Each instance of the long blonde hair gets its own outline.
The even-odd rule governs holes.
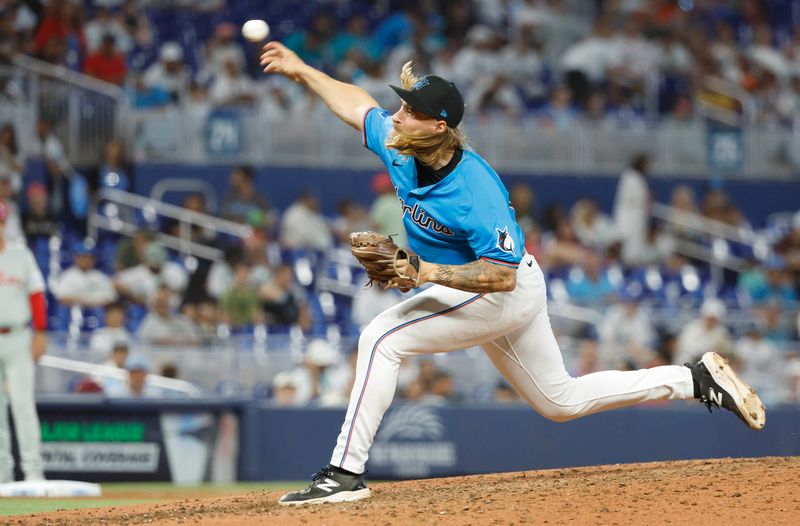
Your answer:
[[[400,154],[417,158],[424,165],[433,165],[437,159],[441,150],[469,149],[467,135],[458,127],[447,127],[443,133],[414,133],[393,131],[384,144],[389,148],[397,150]],[[420,79],[412,70],[412,62],[408,61],[403,65],[400,76],[402,87],[409,90]]]

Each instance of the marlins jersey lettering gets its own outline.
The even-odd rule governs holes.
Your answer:
[[[362,139],[363,144],[381,158],[388,170],[403,211],[403,219],[410,247],[426,261],[444,264],[463,264],[482,259],[498,264],[517,267],[524,253],[524,237],[515,219],[515,213],[509,202],[508,192],[493,169],[476,152],[465,150],[460,162],[448,176],[432,185],[418,188],[416,166],[413,158],[401,155],[395,150],[386,147],[385,142],[393,127],[390,114],[385,110],[373,107],[365,114]]]

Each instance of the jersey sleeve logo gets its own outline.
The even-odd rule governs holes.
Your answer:
[[[515,256],[515,251],[514,242],[512,237],[509,233],[507,225],[503,230],[497,229],[496,230],[498,236],[497,247],[504,252],[508,253]]]

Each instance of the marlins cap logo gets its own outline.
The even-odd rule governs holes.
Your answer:
[[[512,237],[508,231],[507,225],[503,230],[497,229],[496,230],[498,237],[497,247],[501,250],[510,254],[515,255],[515,251],[514,242]]]
[[[422,78],[415,83],[413,87],[414,90],[419,90],[423,88],[424,87],[429,85],[429,80],[425,78]]]

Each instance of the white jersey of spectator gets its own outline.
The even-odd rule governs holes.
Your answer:
[[[628,168],[622,174],[617,187],[614,202],[614,221],[620,234],[623,245],[623,259],[625,259],[626,252],[633,253],[638,250],[645,242],[649,217],[650,195],[647,183],[644,176],[633,168]]]
[[[258,95],[256,85],[253,80],[243,73],[239,71],[235,76],[226,71],[216,74],[210,86],[208,96],[212,104],[219,105],[224,105],[242,97],[250,97],[254,98]]]
[[[105,327],[95,330],[92,334],[89,341],[89,349],[94,353],[106,355],[110,354],[116,344],[121,343],[130,344],[130,334],[125,328],[115,328]]]
[[[165,285],[174,292],[184,291],[188,282],[188,276],[185,270],[179,265],[173,262],[167,261],[162,266],[159,273],[155,274],[145,265],[141,264],[121,271],[116,274],[114,279],[138,297],[142,297],[149,302],[161,285]]]
[[[125,398],[129,397],[146,398],[160,398],[164,396],[164,391],[161,389],[147,382],[144,385],[142,394],[138,395],[131,392],[130,388],[127,382],[121,381],[117,381],[113,382],[109,382],[107,385],[103,385],[104,393],[107,397],[116,398]]]
[[[615,64],[615,47],[611,39],[592,35],[577,42],[568,48],[561,57],[560,66],[564,72],[577,71],[584,73],[589,80],[594,83],[602,82],[606,77],[607,69]]]
[[[184,316],[176,313],[171,314],[167,319],[154,312],[149,312],[144,318],[137,331],[137,336],[140,341],[145,342],[174,341],[176,345],[195,343],[200,340],[198,329],[193,322]]]
[[[747,378],[750,385],[758,391],[760,396],[765,403],[782,401],[786,396],[782,369],[783,360],[779,350],[773,342],[765,339],[759,334],[758,336],[747,334],[735,342],[734,354],[739,363],[739,369],[742,375]]]
[[[117,293],[110,278],[104,273],[96,269],[92,269],[85,271],[73,265],[62,273],[51,286],[54,296],[60,301],[67,298],[79,300],[82,304],[91,305],[104,305],[117,299]]]
[[[545,88],[541,80],[543,68],[543,61],[538,51],[533,47],[525,43],[525,36],[518,36],[522,41],[514,41],[501,49],[498,55],[500,66],[500,71],[506,79],[520,89],[529,97],[539,97],[545,95]]]
[[[333,236],[330,228],[324,216],[299,202],[295,202],[285,212],[282,219],[280,237],[281,243],[288,248],[300,249],[327,250],[333,246]]]
[[[395,95],[389,86],[387,81],[380,73],[381,69],[377,69],[371,74],[367,73],[354,80],[354,83],[369,93],[378,103],[382,107],[391,107],[395,100]]]
[[[570,223],[576,236],[582,245],[603,250],[620,239],[620,233],[611,217],[604,213],[598,210],[589,222],[581,219],[574,207]]]
[[[700,311],[701,317],[690,322],[685,326],[678,336],[676,352],[672,362],[677,365],[685,363],[693,363],[696,358],[707,352],[713,351],[724,355],[729,353],[732,349],[732,341],[728,330],[723,322],[725,315],[725,306],[720,300],[712,298],[704,301]],[[708,318],[715,318],[717,322],[709,327]]]
[[[638,367],[645,367],[653,355],[652,349],[655,342],[655,331],[650,321],[648,313],[638,305],[615,304],[611,306],[606,312],[598,328],[598,333],[600,341],[600,360],[602,368],[616,368],[631,361]]]
[[[310,342],[304,356],[304,361],[314,368],[319,367],[318,386],[316,402],[325,405],[346,405],[350,394],[347,390],[348,383],[352,378],[352,370],[335,348],[325,340],[318,339]],[[308,404],[313,398],[314,381],[311,371],[304,364],[291,371],[293,384],[296,390],[296,403],[300,405]]]
[[[179,44],[172,42],[167,42],[162,45],[159,55],[159,61],[152,64],[147,68],[143,76],[143,80],[146,85],[159,87],[173,93],[184,94],[189,85],[189,76],[186,67],[182,66],[183,52]],[[170,72],[166,63],[175,63],[181,65]]]
[[[34,142],[32,155],[39,156],[56,165],[64,176],[71,177],[74,171],[70,163],[67,158],[64,148],[61,142],[53,133],[49,133],[43,141],[37,136],[36,141]]]
[[[473,82],[479,79],[492,78],[496,76],[499,69],[499,65],[496,52],[490,47],[495,38],[494,33],[491,29],[485,26],[474,26],[466,36],[467,44],[458,51],[453,60],[453,68],[456,76],[451,80],[458,85],[468,86]]]
[[[114,37],[116,50],[122,54],[126,54],[132,50],[134,46],[134,42],[119,20],[107,14],[102,17],[98,17],[89,21],[84,28],[84,36],[88,53],[92,53],[98,50],[105,35],[109,34]]]
[[[360,288],[353,299],[352,310],[352,318],[355,324],[362,330],[380,313],[399,303],[404,299],[396,289],[383,289],[375,283],[373,286]]]
[[[758,66],[774,74],[780,79],[784,79],[790,73],[788,65],[783,54],[776,48],[772,44],[770,31],[765,27],[755,30],[755,42],[750,45],[746,51],[746,56]]]
[[[612,39],[613,51],[613,66],[622,68],[633,79],[640,80],[649,72],[653,71],[658,66],[659,58],[659,51],[657,47],[647,40],[640,34],[633,35],[629,34],[618,34]]]
[[[693,60],[691,52],[682,43],[672,40],[666,43],[662,43],[659,47],[659,68],[665,71],[675,73],[688,74],[693,64]]]

